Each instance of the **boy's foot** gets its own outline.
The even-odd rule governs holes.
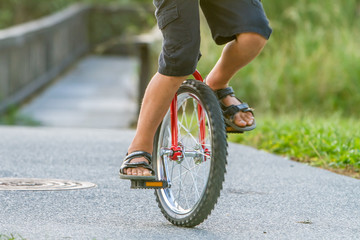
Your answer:
[[[154,171],[151,166],[151,162],[152,158],[150,153],[142,151],[136,151],[131,153],[126,156],[122,165],[120,169],[120,178],[126,179],[147,178],[153,178],[154,176]]]
[[[241,132],[253,130],[256,126],[253,113],[253,109],[249,107],[247,103],[244,103],[235,97],[233,89],[230,87],[219,89],[214,91],[217,96],[218,100],[220,101],[224,116],[224,119],[227,126],[227,131],[235,133],[237,132],[241,133]]]
[[[250,126],[254,123],[254,117],[252,113],[253,112],[242,112],[240,111],[235,114],[233,121],[236,125],[241,127]],[[242,102],[237,99],[236,97],[228,95],[228,96],[221,100],[221,101],[224,105],[224,106],[228,107],[232,105],[240,105]]]
[[[127,174],[125,175],[145,176],[152,176],[150,170],[142,167],[138,167],[136,168],[127,168],[123,171]],[[145,163],[149,164],[149,161],[142,157],[138,158],[136,158],[130,161],[130,163],[147,162]]]

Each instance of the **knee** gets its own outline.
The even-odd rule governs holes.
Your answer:
[[[260,51],[266,44],[267,43],[267,39],[263,36],[257,33],[249,32],[245,33],[242,33],[237,35],[236,37],[236,41],[237,43],[243,45],[241,46],[246,46],[249,48]]]

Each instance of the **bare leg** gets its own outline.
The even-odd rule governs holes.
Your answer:
[[[186,78],[186,76],[182,77],[171,77],[156,73],[148,85],[145,93],[142,104],[138,121],[137,130],[134,138],[128,149],[128,153],[130,153],[139,150],[152,153],[153,147],[153,139],[157,128],[165,115],[176,92],[182,83]],[[147,176],[151,176],[150,171],[141,167],[136,168],[130,168],[125,170],[126,174],[130,175]],[[131,161],[133,163],[135,162],[148,161],[144,158],[136,158]]]
[[[228,87],[228,84],[230,80],[236,72],[249,63],[261,52],[266,43],[266,39],[260,35],[255,33],[242,33],[242,34],[237,35],[237,39],[231,42],[226,45],[219,60],[208,76],[206,80],[207,84],[214,90],[220,89]],[[235,115],[234,123],[242,127],[253,124],[253,115],[249,112],[246,113],[240,112]],[[241,104],[235,97],[228,96],[222,100],[225,106],[236,105]]]

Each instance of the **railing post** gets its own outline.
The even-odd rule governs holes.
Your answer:
[[[140,111],[141,104],[144,96],[147,85],[150,79],[150,47],[148,43],[141,43],[139,44],[140,66],[139,80],[138,89],[138,114]]]

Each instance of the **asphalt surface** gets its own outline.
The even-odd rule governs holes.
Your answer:
[[[162,215],[156,204],[155,197],[152,190],[130,190],[128,181],[118,179],[118,169],[129,144],[134,134],[133,130],[122,130],[59,128],[0,127],[0,178],[10,177],[23,178],[50,178],[92,182],[98,185],[94,188],[62,191],[0,191],[0,234],[18,234],[27,239],[195,239],[360,239],[360,181],[316,168],[311,167],[241,145],[230,144],[226,179],[221,196],[215,209],[207,220],[196,228],[190,229],[172,226]]]

